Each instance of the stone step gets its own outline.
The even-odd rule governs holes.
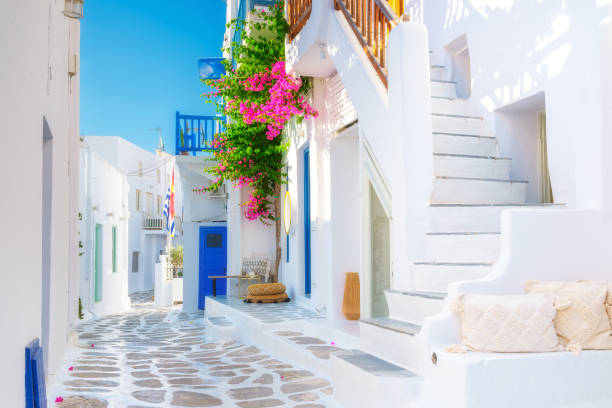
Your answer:
[[[497,204],[521,204],[525,203],[526,186],[527,181],[515,181],[496,179],[474,178],[448,177],[436,176],[434,180],[431,203],[438,204],[449,203],[472,204],[484,203]]]
[[[461,115],[472,116],[476,116],[475,111],[466,99],[457,99],[437,97],[431,97],[431,109],[432,113],[445,114]]]
[[[429,205],[428,232],[449,232],[472,231],[479,231],[500,232],[501,228],[501,217],[502,211],[512,209],[530,209],[547,208],[555,206],[554,204],[525,203],[521,205],[519,204],[433,204]]]
[[[444,153],[434,153],[434,175],[439,176],[461,177],[474,178],[489,178],[509,180],[511,168],[512,160],[508,158],[502,158],[486,156],[450,154]]]
[[[454,82],[450,82],[442,80],[432,79],[431,82],[431,95],[437,97],[442,97],[454,99],[456,98],[456,85]]]
[[[432,133],[440,133],[461,134],[479,136],[493,136],[493,132],[488,127],[482,118],[462,115],[453,115],[455,116],[434,113],[432,116]]]
[[[433,149],[434,153],[449,154],[457,154],[494,157],[498,157],[498,151],[497,138],[490,136],[485,136],[469,135],[446,133],[433,133]]]
[[[414,262],[412,266],[413,281],[416,289],[420,291],[446,292],[450,283],[461,281],[477,279],[484,277],[492,270],[493,263],[446,263],[426,262]]]
[[[224,342],[233,340],[237,340],[240,336],[239,329],[231,320],[226,317],[220,316],[211,316],[206,318],[209,324],[209,329],[207,332],[207,338],[216,341],[220,342]]]
[[[384,291],[389,309],[389,317],[394,320],[410,323],[419,327],[423,324],[423,320],[427,317],[437,314],[443,309],[445,294],[441,293],[420,291],[403,291],[388,289]]]
[[[332,376],[335,400],[343,407],[361,408],[382,407],[406,407],[409,400],[413,400],[421,386],[422,378],[413,372],[363,351],[359,350],[348,350],[335,354],[332,358]]]
[[[446,80],[446,70],[444,66],[440,65],[431,65],[430,70],[430,76],[432,80]]]
[[[425,248],[424,253],[425,259],[437,262],[464,262],[485,263],[496,262],[499,256],[500,250],[500,233],[494,232],[457,232],[443,233],[438,232],[434,233],[427,233],[425,237]]]

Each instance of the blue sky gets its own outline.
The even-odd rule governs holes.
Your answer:
[[[157,132],[148,130],[161,126],[166,150],[174,153],[174,117],[177,110],[187,114],[205,114],[214,112],[214,107],[199,96],[206,89],[199,79],[197,61],[201,57],[221,56],[222,39],[225,28],[225,2],[221,0],[184,0],[164,1],[124,0],[86,0],[81,29],[80,135],[110,135],[123,137],[152,152],[158,145]]]

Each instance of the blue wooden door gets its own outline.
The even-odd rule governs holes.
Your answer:
[[[227,227],[223,226],[216,227],[200,226],[199,241],[199,291],[198,304],[200,309],[205,309],[205,297],[212,295],[212,281],[208,276],[225,276],[227,272]],[[217,279],[217,295],[225,295],[227,290],[227,279]]]
[[[303,163],[304,161],[304,181],[303,185],[304,193],[303,195],[304,199],[304,229],[305,233],[304,240],[305,244],[304,253],[304,292],[307,296],[311,294],[311,219],[310,196],[310,152],[308,147],[304,151]]]

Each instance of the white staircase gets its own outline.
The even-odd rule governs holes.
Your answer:
[[[475,114],[466,100],[456,99],[456,83],[446,80],[445,67],[433,64],[431,71],[432,118],[434,179],[428,217],[428,229],[424,237],[423,258],[412,263],[411,268],[414,279],[414,291],[387,290],[385,293],[389,307],[389,317],[365,319],[360,322],[362,350],[407,368],[419,367],[419,333],[425,317],[436,315],[442,311],[448,285],[453,282],[481,278],[488,273],[500,255],[500,228],[501,212],[506,209],[541,206],[541,204],[526,204],[526,181],[510,180],[512,159],[500,156],[496,137],[481,117]]]

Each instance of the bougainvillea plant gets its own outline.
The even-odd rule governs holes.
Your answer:
[[[261,10],[252,11],[250,21],[234,20],[227,25],[243,35],[223,51],[232,58],[224,61],[226,73],[221,79],[205,81],[212,91],[204,95],[217,104],[217,110],[228,118],[223,133],[217,135],[213,143],[216,165],[207,170],[215,176],[215,182],[209,186],[203,186],[195,191],[203,193],[216,190],[226,181],[230,181],[234,187],[247,187],[250,196],[243,204],[245,218],[252,220],[259,220],[266,224],[276,223],[276,265],[273,275],[277,272],[281,254],[280,245],[280,191],[286,175],[283,171],[284,157],[290,143],[283,135],[283,130],[287,122],[296,116],[298,120],[308,117],[316,117],[317,113],[307,102],[305,96],[309,90],[310,82],[287,73],[285,66],[285,40],[289,27],[284,15],[283,1],[277,1],[274,6]]]

